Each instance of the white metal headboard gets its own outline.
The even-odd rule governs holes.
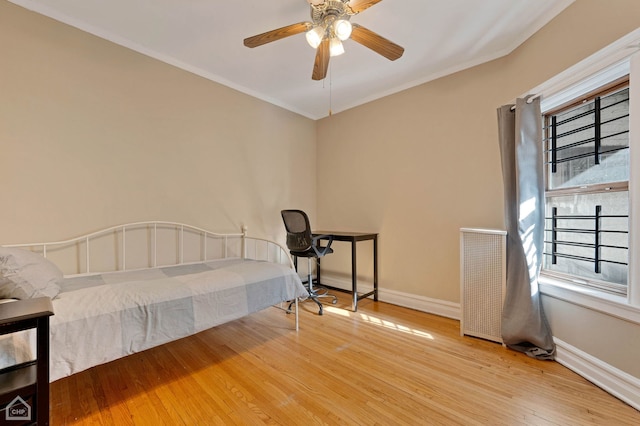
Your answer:
[[[241,233],[217,233],[194,226],[181,223],[162,221],[145,221],[114,226],[84,235],[62,241],[5,245],[5,247],[21,247],[39,253],[53,261],[68,275],[81,275],[104,272],[140,269],[184,264],[219,259],[237,258],[261,260],[294,266],[286,249],[275,241],[247,236],[247,227],[243,226]],[[164,241],[172,242],[161,247],[158,243]],[[165,246],[174,245],[173,249]]]

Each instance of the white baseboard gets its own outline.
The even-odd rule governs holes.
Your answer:
[[[588,380],[597,386],[628,404],[637,410],[640,410],[640,379],[630,375],[582,351],[559,339],[554,338],[556,345],[556,361]]]
[[[460,304],[458,303],[429,298],[412,294],[379,288],[378,293],[378,299],[381,301],[416,310],[458,320],[460,319]],[[342,277],[333,276],[329,274],[323,274],[321,279],[323,284],[336,288],[350,291],[352,287],[351,281]],[[366,293],[373,290],[373,284],[369,282],[364,282],[358,281],[358,293]]]

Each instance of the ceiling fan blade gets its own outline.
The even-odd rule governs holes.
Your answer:
[[[374,51],[392,61],[400,58],[403,54],[404,48],[379,35],[368,29],[357,24],[353,24],[353,27],[351,35],[351,39]]]
[[[352,10],[353,14],[355,14],[359,13],[376,4],[380,2],[382,0],[351,0],[348,4],[347,6]]]
[[[330,57],[329,50],[330,43],[328,38],[324,38],[321,43],[317,48],[312,77],[313,80],[321,80],[325,78],[327,73],[329,62]]]
[[[244,45],[248,47],[252,48],[298,34],[306,31],[311,28],[312,24],[308,22],[302,22],[283,27],[250,37],[244,39]]]

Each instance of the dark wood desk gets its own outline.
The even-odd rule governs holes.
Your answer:
[[[359,300],[373,295],[374,301],[378,301],[378,276],[377,253],[377,233],[344,232],[326,231],[314,231],[313,236],[324,235],[332,237],[333,241],[342,241],[351,243],[352,274],[352,308],[354,312],[357,311],[357,305]],[[373,270],[374,274],[373,281],[373,291],[362,294],[358,294],[357,287],[357,258],[356,253],[357,241],[373,240]],[[320,275],[320,259],[318,259],[316,274],[318,283],[321,284]]]

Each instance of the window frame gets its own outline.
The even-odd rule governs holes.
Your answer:
[[[543,152],[545,152],[544,165],[544,177],[545,213],[547,208],[547,199],[560,197],[611,193],[616,192],[627,192],[627,197],[630,197],[629,186],[629,180],[558,188],[551,188],[551,172],[547,155],[551,129],[550,117],[571,110],[587,103],[594,102],[596,98],[602,98],[624,90],[629,90],[629,103],[631,103],[630,82],[630,77],[628,73],[600,86],[552,108],[542,112],[543,129]],[[541,275],[545,276],[577,286],[597,291],[605,292],[624,297],[628,297],[630,278],[630,269],[629,264],[631,256],[629,248],[631,232],[630,227],[630,213],[627,222],[627,284],[621,284],[595,278],[582,276],[565,272],[542,268]],[[628,144],[629,150],[632,143],[629,138]],[[629,170],[632,164],[628,164]],[[545,224],[547,219],[545,214]],[[597,262],[596,258],[592,259]]]
[[[630,106],[632,115],[636,115],[633,111],[636,105],[640,105],[640,48],[629,48],[640,44],[640,27],[588,57],[523,93],[518,97],[540,96],[542,112],[546,112],[606,83],[629,74],[630,78]],[[634,220],[640,213],[640,120],[630,120],[630,165],[629,186],[630,202],[629,211],[630,221],[629,252],[629,272],[628,295],[625,297],[580,286],[544,275],[539,276],[538,291],[545,296],[598,312],[605,315],[623,319],[635,324],[640,324],[640,261],[634,262],[634,258],[640,258],[640,223],[634,225]]]

